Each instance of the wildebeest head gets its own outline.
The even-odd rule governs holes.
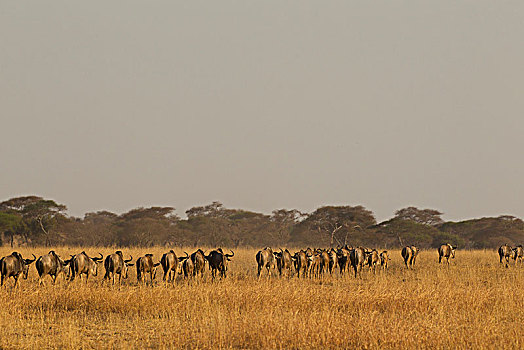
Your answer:
[[[17,255],[23,262],[22,267],[23,265],[23,271],[22,271],[24,280],[25,279],[27,279],[28,275],[29,268],[30,264],[31,264],[36,261],[36,257],[33,253],[33,259],[23,259],[20,253],[15,252]]]
[[[60,272],[62,272],[67,280],[68,279],[71,277],[71,264],[73,259],[71,258],[67,260],[62,260],[61,257],[59,261],[60,263]]]
[[[131,254],[130,257],[130,258],[126,260],[126,259],[123,258],[123,254],[122,251],[116,251],[116,253],[122,260],[123,261],[121,273],[122,274],[122,278],[127,279],[128,277],[128,272],[129,266],[132,266],[135,265],[130,262],[134,259],[133,258]]]
[[[450,247],[451,251],[451,256],[450,254],[451,258],[455,259],[453,258],[455,258],[455,254],[456,246],[455,247],[450,244],[447,245]]]
[[[48,254],[56,258],[57,264],[57,276],[59,273],[63,273],[65,278],[69,280],[71,273],[71,267],[70,265],[72,261],[72,258],[64,261],[61,257],[56,254],[55,251],[51,250]]]
[[[100,257],[95,257],[91,258],[83,251],[82,253],[76,256],[77,257],[72,256],[72,259],[79,259],[81,254],[82,255],[83,255],[85,260],[87,260],[87,262],[91,261],[94,263],[89,263],[87,267],[90,275],[97,276],[98,270],[98,264],[103,261],[103,255],[99,252]]]

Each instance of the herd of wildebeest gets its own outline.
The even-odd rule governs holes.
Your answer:
[[[90,257],[84,252],[72,256],[65,261],[53,250],[37,259],[33,253],[33,259],[24,259],[20,253],[15,252],[0,259],[1,286],[10,277],[14,278],[15,287],[21,274],[27,280],[30,265],[34,263],[39,276],[39,282],[43,283],[44,276],[50,275],[54,285],[58,275],[63,274],[64,278],[71,281],[84,275],[87,283],[89,276],[97,276],[99,264],[103,261],[105,270],[104,280],[111,280],[114,285],[117,276],[119,284],[128,277],[128,267],[136,266],[138,283],[146,283],[146,275],[152,285],[159,265],[163,271],[163,280],[172,283],[180,273],[185,278],[202,277],[207,265],[211,271],[212,278],[220,277],[225,279],[228,268],[228,263],[234,255],[233,251],[227,254],[220,248],[209,251],[208,255],[200,248],[190,255],[185,252],[185,256],[179,258],[173,250],[162,255],[160,262],[154,262],[152,254],[146,254],[132,263],[133,258],[125,259],[121,250],[104,257],[99,253],[100,257]],[[332,274],[338,270],[341,275],[353,271],[355,277],[359,276],[366,265],[375,274],[377,269],[387,270],[390,258],[386,250],[381,251],[359,247],[354,248],[347,246],[328,249],[314,249],[308,248],[291,254],[288,249],[273,252],[269,246],[257,252],[256,257],[258,279],[266,269],[268,277],[276,269],[280,275],[291,277],[294,273],[299,277],[320,278],[326,273]],[[513,248],[506,244],[497,249],[501,263],[508,267],[511,259],[515,260],[515,265],[523,260],[524,252],[522,245]],[[412,245],[404,247],[400,252],[407,269],[413,269],[420,249]],[[455,258],[455,247],[450,244],[443,244],[438,248],[439,264],[445,259],[449,266],[449,258]]]

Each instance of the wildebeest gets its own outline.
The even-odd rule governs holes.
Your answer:
[[[383,270],[387,270],[388,266],[388,262],[390,259],[388,255],[388,251],[382,251],[380,254],[380,263],[383,269]]]
[[[352,248],[350,250],[349,247],[345,247],[337,250],[337,256],[340,273],[341,275],[347,271],[349,272],[349,266],[351,265],[350,258],[350,252]]]
[[[91,258],[83,251],[82,253],[72,256],[71,267],[71,281],[73,281],[77,275],[81,279],[82,274],[86,274],[86,284],[90,275],[97,276],[98,270],[98,265],[103,259],[103,254],[99,253],[100,257],[95,257]]]
[[[7,256],[0,259],[0,273],[1,277],[0,284],[2,287],[4,283],[4,279],[11,277],[13,277],[15,281],[14,286],[16,287],[20,274],[22,274],[24,279],[27,279],[30,264],[34,262],[36,258],[33,253],[33,259],[24,259],[21,254],[17,252],[13,252],[12,254]]]
[[[231,249],[231,254],[224,254],[221,248],[213,250],[205,257],[209,264],[211,271],[213,279],[214,279],[219,271],[221,277],[225,278],[226,276],[228,265],[228,261],[232,261],[230,258],[234,256],[234,253]]]
[[[310,278],[315,277],[321,277],[322,259],[320,252],[316,251],[314,251],[312,255],[308,255],[307,257],[308,261],[308,274]]]
[[[453,260],[455,257],[455,253],[456,247],[454,247],[450,244],[443,244],[439,247],[438,251],[439,255],[439,264],[441,263],[442,259],[442,258],[446,258],[447,264],[448,266],[449,264],[449,260],[450,256]]]
[[[63,274],[65,279],[69,279],[71,271],[70,267],[71,259],[64,261],[60,257],[52,250],[47,254],[39,257],[35,262],[35,266],[39,275],[39,283],[42,284],[43,280],[46,275],[50,275],[52,279],[52,283],[55,284],[57,276],[61,273]]]
[[[518,261],[522,263],[524,256],[524,249],[522,245],[518,245],[517,247],[513,248],[513,257],[515,261],[515,265],[517,265]]]
[[[133,260],[132,256],[126,260],[123,257],[123,253],[119,250],[112,254],[107,256],[104,262],[105,271],[104,280],[111,278],[114,285],[115,281],[115,274],[119,275],[118,276],[118,281],[120,285],[122,278],[127,279],[128,275],[128,267],[135,265],[130,262]]]
[[[163,281],[166,281],[166,276],[168,282],[174,282],[178,268],[178,265],[180,260],[174,251],[170,249],[170,251],[162,255],[160,262],[164,272],[163,277]]]
[[[317,252],[320,256],[321,260],[320,267],[320,274],[323,275],[323,274],[328,272],[329,270],[329,266],[330,260],[329,253],[324,249],[320,250],[321,249],[317,250]]]
[[[414,268],[415,263],[419,252],[419,249],[415,246],[411,245],[413,246],[406,246],[402,249],[401,254],[402,257],[407,268]]]
[[[161,263],[153,263],[153,254],[146,254],[146,255],[137,259],[136,264],[137,274],[137,278],[138,282],[142,282],[142,275],[149,274],[151,285],[156,277],[157,268]],[[146,282],[145,275],[143,281]]]
[[[513,252],[512,247],[506,244],[500,246],[498,250],[500,261],[501,265],[503,263],[503,259],[505,262],[505,266],[508,267],[509,263],[509,259],[513,256]]]
[[[354,270],[355,277],[357,277],[357,274],[361,276],[361,271],[365,262],[366,256],[365,250],[360,247],[358,247],[351,250],[350,251],[350,263]]]
[[[295,266],[295,270],[297,273],[298,278],[300,278],[301,272],[303,277],[307,277],[307,273],[308,261],[306,253],[304,250],[299,250],[301,251],[296,252],[293,257],[293,261]]]
[[[329,271],[331,275],[337,267],[338,265],[338,258],[337,251],[333,248],[331,248],[328,254],[329,254]]]
[[[377,250],[375,249],[374,249],[370,252],[368,252],[366,261],[369,268],[374,272],[372,273],[376,273],[376,268],[377,266],[380,262],[380,258]]]
[[[288,276],[290,276],[292,271],[292,268],[293,258],[287,248],[284,250],[280,249],[280,252],[274,252],[277,268],[278,271],[280,276],[281,276],[283,272],[287,272]]]
[[[182,262],[182,269],[185,278],[189,278],[193,276],[194,270],[194,266],[193,262],[190,258],[188,254],[186,253],[187,256],[186,256]]]
[[[206,261],[204,252],[200,249],[198,249],[198,250],[191,254],[190,256],[192,263],[193,261],[194,268],[193,272],[196,277],[199,273],[202,277],[205,270],[205,265]]]
[[[270,278],[271,274],[271,269],[274,269],[276,266],[276,260],[274,254],[274,253],[270,247],[265,247],[265,248],[257,252],[256,257],[257,264],[258,266],[257,276],[259,279],[263,268],[267,269],[267,273]]]

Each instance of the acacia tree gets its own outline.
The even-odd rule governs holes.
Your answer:
[[[175,212],[173,207],[151,207],[149,208],[137,208],[130,211],[119,216],[115,223],[118,244],[124,246],[136,245],[149,246],[156,244],[167,244],[172,241],[176,229],[176,225],[179,219]]]
[[[0,210],[16,214],[21,216],[24,223],[28,228],[33,237],[37,238],[39,234],[43,234],[45,238],[45,244],[48,245],[51,243],[51,238],[50,231],[56,224],[57,218],[66,216],[64,214],[67,209],[65,205],[59,204],[52,200],[44,199],[42,197],[34,196],[26,196],[24,197],[16,197],[0,203]]]
[[[305,218],[308,214],[303,213],[296,209],[286,210],[288,209],[280,209],[273,211],[269,219],[274,225],[276,230],[278,243],[283,244],[288,242],[291,236],[291,232],[294,226],[299,222]]]
[[[395,218],[406,220],[410,220],[420,224],[431,226],[435,226],[443,223],[444,221],[442,218],[443,213],[437,210],[433,209],[419,209],[415,207],[411,206],[395,211]]]
[[[208,244],[212,246],[223,245],[221,244],[237,246],[243,244],[259,245],[260,242],[267,242],[267,236],[266,234],[269,230],[269,216],[259,213],[238,209],[227,209],[219,202],[214,202],[205,206],[193,207],[185,212],[188,217],[187,221],[182,221],[180,226],[197,233],[194,237],[194,245],[203,244]]]
[[[0,231],[2,232],[10,238],[10,246],[13,247],[14,237],[22,220],[21,216],[11,213],[4,212],[0,212]]]
[[[330,239],[330,245],[333,246],[335,240],[339,245],[346,244],[348,235],[358,229],[363,230],[371,226],[376,224],[376,220],[372,212],[360,205],[355,207],[349,206],[326,206],[319,208],[309,215],[305,221],[311,228],[316,229],[319,233],[329,235]],[[336,235],[342,232],[345,231],[344,243],[341,237]]]

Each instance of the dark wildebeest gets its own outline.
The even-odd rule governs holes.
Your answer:
[[[300,278],[301,272],[303,277],[307,277],[307,273],[308,261],[306,253],[304,250],[300,250],[294,254],[293,260],[297,274],[298,278]]]
[[[103,262],[103,254],[99,253],[100,257],[91,258],[83,251],[82,253],[72,256],[71,266],[71,281],[73,281],[77,275],[81,281],[82,274],[86,274],[86,284],[90,275],[97,276],[98,268],[98,263]]]
[[[209,264],[209,268],[211,269],[212,277],[214,279],[219,271],[221,277],[225,278],[227,270],[228,265],[228,261],[232,261],[230,258],[234,256],[234,252],[232,250],[230,254],[224,254],[221,248],[219,248],[212,251],[205,257]]]
[[[121,278],[128,279],[128,267],[135,265],[130,263],[133,259],[132,256],[126,260],[124,259],[122,251],[119,250],[112,254],[107,256],[104,262],[105,271],[104,280],[111,278],[114,285],[115,281],[115,274],[117,274],[119,278],[118,279],[119,284],[121,284]]]
[[[503,259],[505,262],[505,266],[508,267],[509,265],[509,259],[513,256],[513,252],[512,247],[506,244],[500,246],[498,250],[500,261],[501,265],[503,263]]]
[[[257,252],[256,257],[257,264],[258,266],[257,277],[260,278],[263,267],[267,270],[268,276],[269,278],[271,275],[271,269],[274,269],[276,264],[274,253],[270,247],[265,247],[265,248]]]
[[[180,260],[174,251],[170,249],[170,251],[162,255],[160,262],[164,272],[163,277],[163,281],[166,281],[166,276],[168,282],[174,282],[175,280],[179,262]]]
[[[39,257],[35,262],[35,266],[39,275],[39,284],[43,284],[43,280],[46,275],[50,275],[52,279],[52,283],[55,284],[57,276],[61,273],[63,273],[65,279],[70,278],[71,269],[70,268],[71,259],[64,261],[52,250],[47,254]]]
[[[360,247],[358,247],[351,250],[350,251],[350,263],[354,270],[355,277],[357,277],[357,274],[361,276],[361,272],[366,260],[366,253],[364,249]]]
[[[190,256],[192,263],[193,261],[194,268],[193,272],[196,277],[199,273],[202,278],[205,270],[205,265],[206,261],[204,252],[200,249],[198,249],[198,250],[191,254]]]
[[[513,248],[513,258],[515,261],[515,265],[516,267],[518,261],[519,263],[520,261],[521,265],[524,257],[524,249],[522,245],[518,245],[517,247]]]
[[[414,268],[417,256],[418,256],[419,250],[417,247],[412,245],[413,246],[407,246],[402,249],[401,254],[407,268]]]
[[[374,274],[376,273],[376,268],[379,263],[380,263],[380,259],[378,251],[375,249],[371,250],[373,251],[367,253],[367,264]]]
[[[438,251],[439,255],[439,264],[441,263],[442,259],[442,258],[446,258],[447,264],[448,266],[449,264],[449,260],[450,256],[453,260],[455,257],[455,253],[456,247],[454,247],[450,244],[444,244],[439,247]]]
[[[193,262],[190,257],[186,252],[186,257],[182,257],[178,259],[182,259],[182,269],[185,278],[189,278],[193,276],[194,272],[194,266]]]
[[[337,254],[338,263],[339,267],[340,274],[343,275],[346,271],[349,272],[349,266],[351,265],[350,260],[350,251],[352,250],[345,247],[343,248],[338,249]]]
[[[288,277],[290,277],[292,272],[292,267],[293,259],[290,253],[287,248],[284,252],[281,248],[279,252],[274,252],[277,268],[279,272],[280,277],[281,276],[283,272],[287,272]]]
[[[33,259],[23,259],[22,255],[18,252],[14,252],[10,255],[0,259],[0,270],[1,278],[0,285],[3,286],[5,278],[13,277],[15,281],[14,285],[16,288],[20,274],[22,274],[24,279],[27,279],[30,264],[34,262],[36,258],[33,253]]]
[[[307,256],[308,260],[308,274],[310,278],[314,277],[318,277],[317,278],[321,276],[321,270],[322,258],[320,252],[314,250],[313,255],[309,255]]]
[[[334,272],[338,265],[338,258],[337,251],[333,248],[331,248],[328,254],[329,254],[329,271],[331,275]]]
[[[151,284],[153,284],[153,280],[157,277],[156,276],[157,269],[160,263],[153,263],[153,254],[146,254],[146,255],[137,259],[136,264],[137,274],[137,278],[138,282],[142,282],[142,277],[144,274],[143,282],[146,283],[145,274],[149,274]]]
[[[380,254],[380,263],[383,269],[383,270],[387,270],[388,266],[388,262],[390,259],[387,251],[382,251]]]

